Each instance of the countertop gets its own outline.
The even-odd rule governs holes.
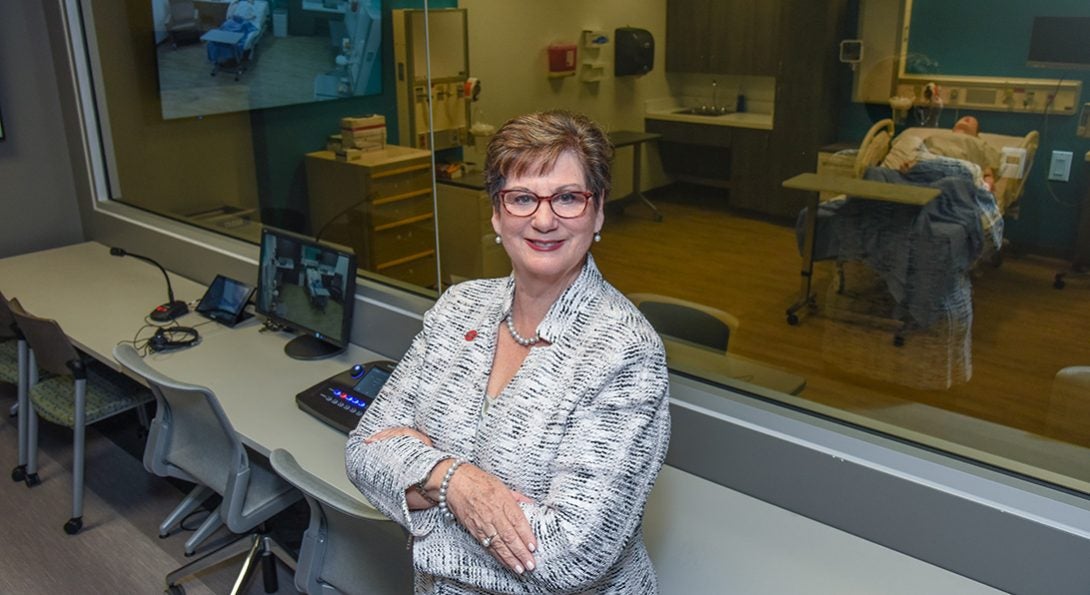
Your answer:
[[[644,118],[649,119],[710,125],[748,128],[766,130],[772,130],[772,114],[751,112],[735,113],[716,116],[707,116],[677,113],[682,107],[670,107],[666,108],[650,108],[645,111]]]

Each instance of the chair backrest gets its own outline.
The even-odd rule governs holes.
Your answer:
[[[144,455],[145,468],[159,476],[190,477],[224,497],[219,514],[234,533],[246,532],[298,499],[299,495],[271,471],[258,464],[252,464],[246,450],[213,392],[205,387],[179,382],[160,373],[145,362],[131,344],[118,344],[112,354],[122,366],[146,381],[157,401],[157,412],[150,429]]]
[[[33,352],[38,366],[54,374],[85,377],[81,358],[57,322],[53,320],[36,317],[25,311],[16,298],[8,302],[11,313],[20,332]]]
[[[8,301],[1,291],[0,293],[0,340],[5,340],[17,337],[15,322]]]
[[[403,529],[374,510],[346,496],[303,469],[289,452],[279,448],[271,453],[270,462],[277,473],[304,493],[310,508],[310,522],[301,544],[295,579],[296,589],[310,594],[327,593],[360,592],[391,595],[412,592],[412,569],[411,554],[404,546],[406,537]]]
[[[648,293],[633,293],[627,295],[660,334],[713,350],[726,352],[732,335],[737,329],[739,325],[738,319],[727,312],[705,305],[676,298]]]

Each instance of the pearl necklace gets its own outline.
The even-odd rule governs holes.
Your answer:
[[[520,335],[515,328],[513,321],[513,317],[511,313],[509,313],[506,318],[506,325],[509,332],[513,339],[522,346],[531,346],[537,343],[541,340],[540,336],[537,332],[531,337],[527,338]]]

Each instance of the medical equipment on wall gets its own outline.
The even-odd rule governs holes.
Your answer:
[[[1025,167],[1027,159],[1027,149],[1019,147],[1002,147],[999,176],[1007,178],[1021,179],[1025,172]]]
[[[392,10],[396,74],[399,145],[436,150],[460,147],[468,140],[469,101],[466,84],[468,77],[467,9]]]
[[[914,101],[914,97],[902,96],[893,96],[889,98],[889,104],[892,110],[894,122],[899,125],[903,124],[907,118],[909,109],[913,106]]]
[[[1090,103],[1084,103],[1081,110],[1080,116],[1078,121],[1077,136],[1084,138],[1090,138]]]

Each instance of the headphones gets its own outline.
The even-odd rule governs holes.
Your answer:
[[[162,327],[158,328],[152,337],[148,340],[147,344],[149,349],[154,352],[160,352],[174,350],[188,347],[194,345],[200,341],[200,337],[198,332],[195,328],[179,326],[172,327]]]

